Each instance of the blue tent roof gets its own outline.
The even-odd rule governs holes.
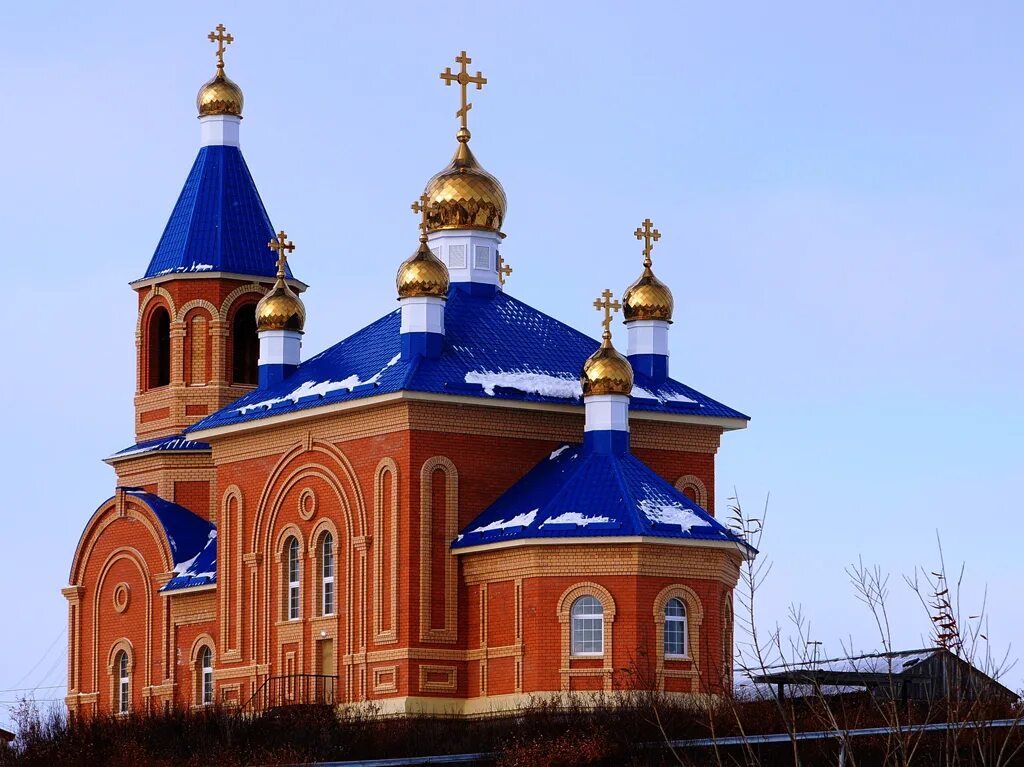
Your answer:
[[[205,146],[200,149],[144,277],[148,278],[177,273],[196,273],[218,271],[273,278],[276,273],[276,256],[267,246],[275,233],[251,175],[239,148],[232,146]]]
[[[186,508],[148,492],[136,489],[127,489],[126,494],[148,507],[160,523],[170,547],[175,575],[161,590],[168,591],[216,582],[216,526]]]
[[[728,529],[630,453],[612,454],[576,446],[564,446],[543,460],[463,529],[451,548],[458,549],[492,543],[529,539],[639,536],[734,543],[753,553],[753,549],[739,536]]]
[[[473,295],[455,285],[449,293],[445,315],[446,334],[441,358],[401,360],[400,313],[397,309],[325,351],[302,363],[288,378],[273,386],[252,392],[187,429],[187,433],[403,390],[496,399],[582,405],[579,376],[584,360],[598,348],[598,342],[501,291],[491,295]],[[631,405],[632,409],[748,420],[746,416],[672,379],[658,384],[638,372]]]

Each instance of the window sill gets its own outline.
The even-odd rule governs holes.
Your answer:
[[[692,661],[692,657],[688,655],[665,654],[664,659],[667,661]]]

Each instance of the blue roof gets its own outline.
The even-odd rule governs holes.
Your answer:
[[[397,309],[299,366],[292,374],[278,384],[252,392],[186,429],[187,433],[403,390],[494,399],[582,405],[579,374],[585,359],[597,349],[599,342],[544,314],[502,291],[480,297],[453,285],[449,293],[445,315],[446,334],[440,359],[401,359],[400,313]],[[746,416],[674,380],[657,383],[640,373],[636,375],[631,408],[640,410],[748,420]]]
[[[752,547],[666,481],[631,453],[607,453],[579,446],[564,446],[543,460],[463,529],[451,548],[458,549],[486,544],[531,539],[556,538],[560,539],[635,536],[735,543],[753,553]]]
[[[148,507],[160,523],[170,547],[175,575],[161,590],[168,591],[208,584],[216,582],[216,526],[186,508],[148,492],[136,489],[126,489],[127,494]]]
[[[227,272],[272,278],[276,273],[276,257],[267,244],[274,236],[273,228],[251,175],[239,148],[231,146],[205,146],[200,149],[144,277],[149,278],[176,273]]]
[[[123,458],[155,452],[180,451],[209,451],[211,446],[207,443],[189,439],[180,434],[160,437],[140,442],[114,453],[108,460]]]

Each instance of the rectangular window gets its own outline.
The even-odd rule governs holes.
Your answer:
[[[122,714],[128,713],[129,707],[129,684],[127,679],[122,679],[120,683],[120,704],[119,709]]]
[[[467,264],[466,244],[460,244],[458,245],[452,245],[448,247],[449,265],[452,268],[466,268]]]
[[[574,617],[573,655],[601,655],[603,651],[603,617],[599,615],[591,617]]]
[[[491,268],[490,249],[485,246],[475,246],[474,267],[478,269],[487,269]]]
[[[299,617],[299,589],[298,584],[291,584],[289,587],[289,620],[297,620]]]
[[[664,645],[664,650],[666,655],[671,656],[683,656],[686,654],[685,641],[685,625],[683,621],[670,619],[665,622]]]
[[[334,589],[333,576],[329,579],[325,578],[323,586],[323,615],[328,616],[334,614]]]
[[[204,669],[203,674],[203,702],[205,706],[213,703],[213,676],[212,669]]]

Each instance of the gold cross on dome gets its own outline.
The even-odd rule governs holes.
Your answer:
[[[613,294],[609,289],[605,289],[601,295],[601,298],[595,299],[593,305],[599,311],[604,311],[604,319],[602,320],[603,332],[603,338],[610,339],[611,335],[610,327],[611,325],[613,312],[618,312],[621,308],[621,303],[617,300],[612,300]]]
[[[268,242],[268,248],[278,252],[278,260],[277,264],[279,277],[285,276],[285,264],[287,260],[286,252],[292,252],[296,248],[292,242],[287,240],[287,235],[284,230],[280,230],[276,237]]]
[[[497,255],[497,271],[500,285],[504,285],[507,277],[513,273],[512,267],[506,263],[500,252]]]
[[[424,192],[416,202],[412,203],[411,208],[414,213],[421,214],[421,221],[419,225],[420,233],[420,240],[425,243],[427,239],[428,217],[428,206],[430,199]]]
[[[218,60],[217,66],[219,70],[224,68],[224,61],[223,57],[226,49],[225,44],[231,44],[234,40],[233,36],[229,33],[225,35],[226,29],[223,24],[218,24],[215,29],[215,32],[209,32],[208,39],[212,42],[217,42],[217,49],[216,53]]]
[[[467,102],[467,86],[471,84],[476,85],[477,90],[481,90],[487,80],[478,69],[476,76],[470,76],[466,66],[471,63],[472,59],[468,57],[466,51],[461,51],[460,55],[455,58],[455,62],[461,65],[461,69],[458,73],[454,73],[450,66],[440,74],[440,78],[445,81],[447,86],[451,86],[453,82],[457,82],[461,89],[461,105],[455,116],[461,118],[461,130],[468,133],[467,120],[468,111],[472,108],[472,104]]]
[[[644,256],[644,263],[645,267],[651,267],[651,252],[653,249],[653,243],[658,241],[661,235],[659,231],[653,227],[651,220],[647,217],[640,228],[639,226],[634,233],[637,240],[645,240],[645,245],[643,250]]]

